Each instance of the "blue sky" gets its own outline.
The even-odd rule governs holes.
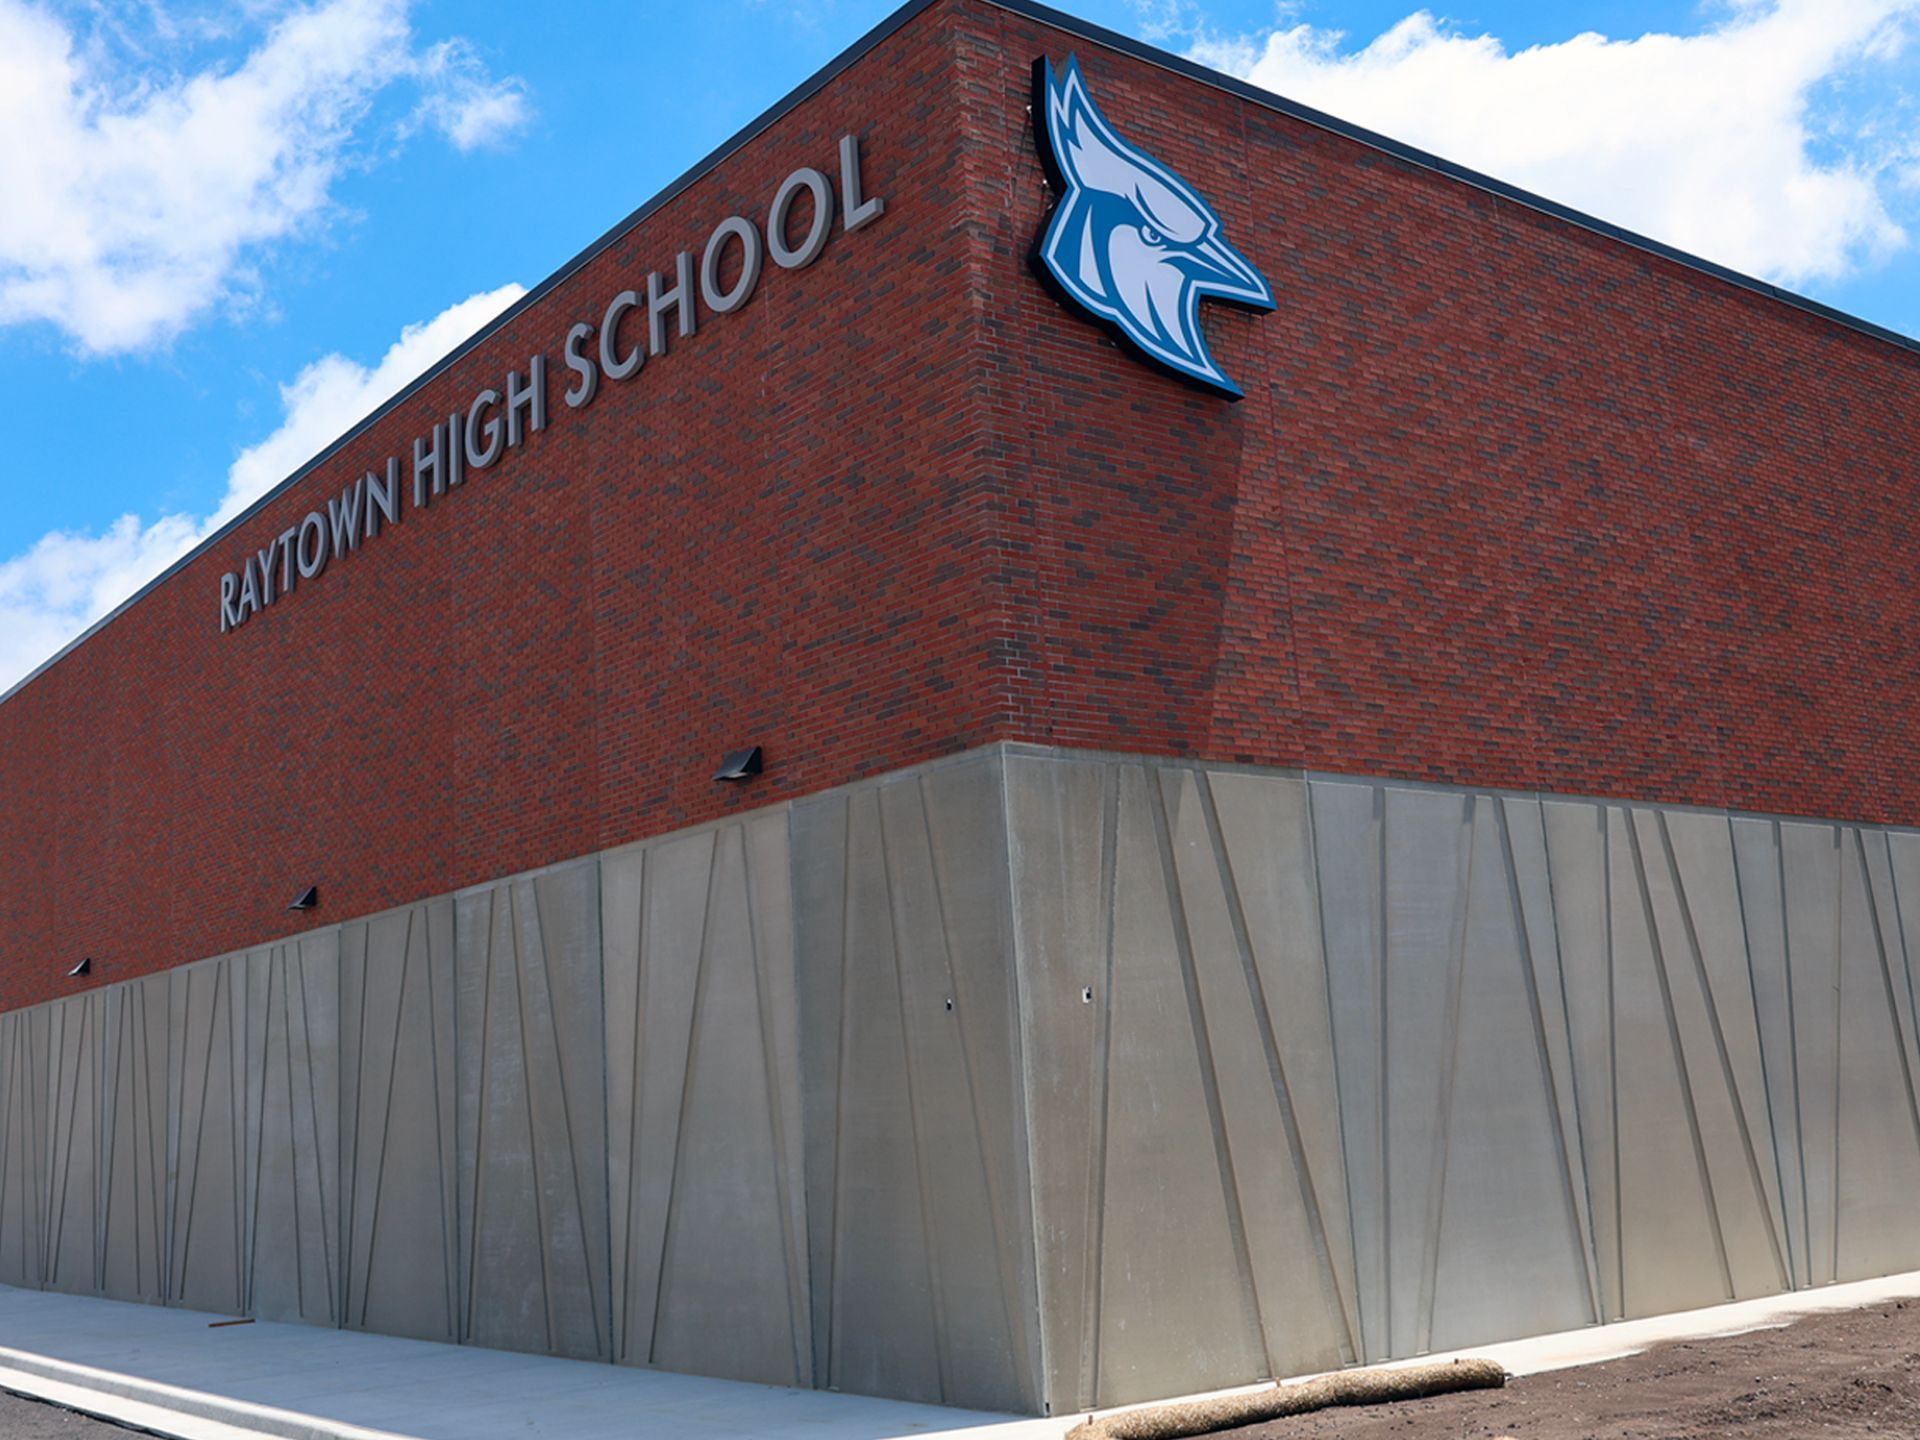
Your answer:
[[[11,415],[0,478],[0,680],[3,688],[422,368],[889,13],[893,0],[708,0],[700,5],[580,1],[565,6],[389,0],[109,0],[53,5],[0,1],[0,275],[0,387]],[[1430,6],[1374,0],[1073,0],[1066,8],[1914,335],[1920,333],[1920,0],[1739,0]]]

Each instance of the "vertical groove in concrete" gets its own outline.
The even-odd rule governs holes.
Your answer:
[[[1740,918],[1739,933],[1756,1040],[1760,1049],[1763,1095],[1778,1204],[1779,1243],[1784,1265],[1784,1289],[1794,1289],[1799,1283],[1793,1228],[1789,1214],[1789,1188],[1785,1167],[1788,1150],[1781,1142],[1781,1119],[1775,1100],[1775,1086],[1768,1077],[1765,1059],[1768,1049],[1767,1029],[1760,1000],[1762,967],[1757,957],[1747,882],[1742,872],[1739,841],[1732,816],[1724,817],[1729,853],[1732,857],[1735,903]]]
[[[1417,1354],[1431,1351],[1441,1246],[1447,1167],[1450,1156],[1448,1138],[1453,1118],[1454,1077],[1459,1051],[1461,996],[1465,978],[1468,918],[1475,854],[1477,797],[1471,793],[1463,797],[1456,882],[1446,955],[1444,1036],[1431,1135],[1417,1309],[1417,1326],[1413,1349]]]
[[[1842,826],[1831,826],[1832,848],[1835,858],[1831,963],[1834,975],[1832,1003],[1832,1105],[1829,1215],[1831,1228],[1830,1282],[1840,1278],[1843,1153],[1842,1134],[1843,1077],[1846,1062],[1844,941],[1845,893],[1845,853],[1841,842]]]
[[[1094,996],[1097,1018],[1090,1113],[1093,1128],[1087,1189],[1083,1300],[1085,1319],[1082,1353],[1085,1378],[1076,1404],[1091,1409],[1099,1393],[1103,1263],[1111,1104],[1110,1070],[1111,1066],[1116,937],[1118,793],[1117,773],[1101,776],[1101,824],[1098,910],[1104,928],[1096,950],[1101,962]]]

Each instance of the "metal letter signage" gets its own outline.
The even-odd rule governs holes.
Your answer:
[[[839,139],[839,195],[824,171],[807,166],[790,173],[774,194],[763,235],[752,219],[737,214],[720,219],[700,251],[682,250],[675,255],[670,286],[658,270],[647,273],[643,286],[620,289],[599,312],[599,325],[575,318],[558,350],[573,380],[562,396],[569,412],[588,407],[606,382],[632,381],[652,357],[667,357],[671,335],[685,342],[697,336],[699,304],[718,316],[738,312],[756,292],[763,253],[782,270],[800,270],[820,259],[838,219],[845,234],[862,230],[886,212],[885,196],[868,193],[862,174],[859,136],[849,132]],[[400,521],[407,493],[414,511],[423,510],[527,446],[548,424],[548,357],[534,352],[523,375],[516,369],[476,392],[469,404],[411,440],[411,490],[402,490],[400,456],[386,456],[383,477],[373,468],[257,552],[242,556],[241,568],[220,577],[219,632],[236,631],[253,616],[321,576],[332,560],[343,558]],[[730,285],[721,284],[729,241],[740,250],[740,270]],[[801,239],[794,244],[793,231],[804,223]]]
[[[1067,301],[1102,323],[1149,361],[1235,400],[1243,394],[1211,358],[1199,322],[1199,302],[1206,297],[1266,313],[1276,308],[1270,287],[1257,270],[1220,236],[1220,220],[1205,200],[1174,171],[1121,138],[1095,106],[1072,56],[1057,77],[1045,56],[1035,62],[1034,116],[1041,158],[1059,198],[1030,256],[1036,272]]]

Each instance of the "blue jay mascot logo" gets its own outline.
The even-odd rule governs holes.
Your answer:
[[[1070,56],[1058,76],[1045,56],[1034,63],[1034,115],[1041,158],[1059,199],[1030,257],[1037,274],[1067,300],[1101,322],[1150,361],[1237,401],[1243,393],[1211,358],[1198,320],[1203,297],[1263,312],[1276,308],[1270,287],[1257,270],[1220,236],[1220,220],[1203,198],[1176,173],[1122,138],[1094,105],[1075,59]]]

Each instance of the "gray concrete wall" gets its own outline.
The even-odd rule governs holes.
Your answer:
[[[1047,1392],[1056,1409],[1111,1403],[1362,1360],[1385,1359],[1920,1267],[1920,1108],[1916,1104],[1920,834],[1868,827],[1088,757],[1013,753],[1008,788]]]
[[[1031,1410],[1041,1405],[999,755],[991,751],[309,933],[299,938],[0,1017],[0,1282],[799,1386],[828,1386],[978,1407]]]
[[[816,1382],[850,1390],[994,1408],[1039,1408],[1038,1341],[1000,762],[989,755],[802,802],[791,817],[806,1155],[806,1206],[812,1275]]]
[[[1000,747],[0,1017],[0,1282],[789,1384],[1002,1408],[1073,1410],[1920,1267],[1920,958],[1920,832]]]

